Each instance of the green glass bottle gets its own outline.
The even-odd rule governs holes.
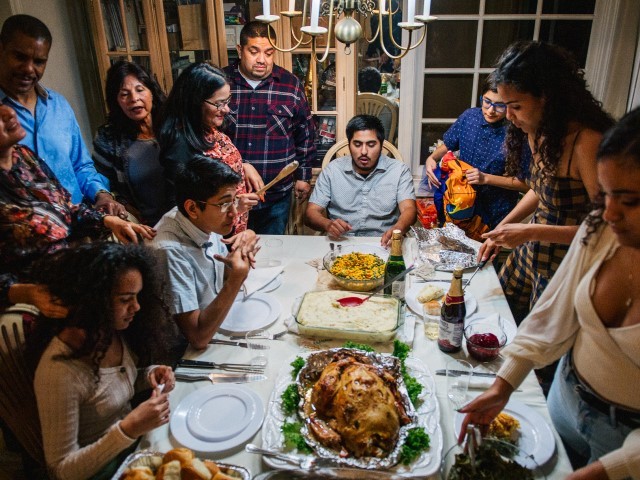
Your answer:
[[[401,230],[394,230],[392,233],[391,249],[390,254],[386,263],[385,272],[385,283],[395,276],[406,270],[406,267],[404,259],[402,255],[402,241],[403,239]],[[405,297],[405,278],[403,277],[402,279],[394,281],[391,285],[385,288],[384,293],[392,295],[399,299],[404,301]]]

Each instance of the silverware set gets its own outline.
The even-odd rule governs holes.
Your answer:
[[[212,384],[223,383],[246,383],[265,380],[267,379],[266,375],[259,373],[198,373],[176,372],[175,375],[176,380],[189,381],[194,381],[209,380]]]
[[[183,359],[178,360],[177,367],[180,368],[213,369],[222,370],[233,372],[246,373],[264,373],[264,367],[259,367],[245,363],[219,363],[206,361]]]

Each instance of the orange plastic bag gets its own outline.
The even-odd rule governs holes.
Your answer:
[[[462,160],[457,159],[453,153],[450,151],[442,158],[441,169],[450,173],[446,182],[446,190],[443,197],[445,214],[447,221],[462,220],[468,220],[473,218],[476,193],[474,189],[468,182],[465,175],[466,170],[474,168]]]

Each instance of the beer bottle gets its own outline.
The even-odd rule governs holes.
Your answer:
[[[453,276],[449,290],[445,296],[445,300],[441,308],[441,317],[439,327],[438,346],[441,351],[448,353],[454,353],[460,351],[462,342],[466,309],[462,287],[462,276],[463,270],[461,266],[456,266],[453,272]]]
[[[391,249],[390,254],[386,263],[384,283],[407,269],[402,254],[402,241],[403,239],[401,230],[393,230],[392,234]],[[405,278],[403,277],[402,279],[394,281],[391,285],[385,288],[384,293],[386,294],[390,294],[403,301],[405,297]]]

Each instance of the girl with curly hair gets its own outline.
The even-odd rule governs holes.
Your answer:
[[[169,392],[174,388],[175,380],[171,366],[151,365],[154,360],[163,357],[169,331],[169,313],[163,301],[152,251],[140,246],[128,246],[112,243],[98,243],[62,250],[43,260],[36,281],[44,286],[70,310],[65,320],[39,318],[32,338],[34,351],[40,351],[39,346],[47,345],[39,359],[34,382],[47,466],[55,478],[75,479],[110,478],[121,461],[134,447],[139,437],[169,421]],[[149,398],[132,409],[130,402],[137,387],[149,387],[153,389]],[[148,366],[140,371],[137,365]]]
[[[560,267],[529,315],[521,325],[513,342],[504,352],[505,360],[493,385],[484,393],[460,411],[467,414],[461,432],[469,422],[486,426],[503,409],[514,389],[518,387],[532,368],[539,368],[561,358],[548,399],[549,413],[572,458],[575,470],[567,480],[640,479],[640,397],[637,391],[640,380],[640,279],[637,266],[640,262],[640,108],[624,116],[617,125],[605,134],[597,154],[597,172],[603,204],[584,221]]]
[[[529,169],[528,185],[530,189],[512,211],[490,232],[483,235],[486,240],[480,250],[479,259],[494,258],[501,247],[514,248],[499,274],[501,284],[518,324],[535,303],[562,261],[579,226],[589,211],[598,191],[595,165],[597,148],[603,134],[614,122],[587,89],[583,72],[572,55],[561,47],[540,42],[523,41],[512,44],[500,57],[494,74],[499,94],[507,107],[507,117],[510,121],[505,141],[507,152],[506,176],[517,176],[523,144],[527,141],[533,156]],[[526,224],[520,223],[530,215],[532,219]]]

